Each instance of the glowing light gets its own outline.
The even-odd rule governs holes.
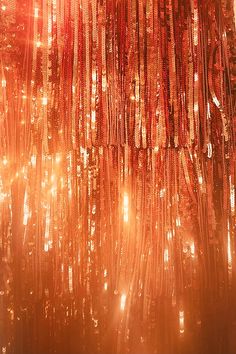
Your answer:
[[[124,294],[121,295],[120,307],[121,311],[124,311],[126,303],[126,295]]]
[[[31,158],[31,163],[32,167],[35,167],[36,165],[36,155],[32,155]]]
[[[61,162],[61,155],[62,154],[58,153],[57,152],[55,160],[57,164]]]
[[[235,209],[235,188],[232,182],[232,178],[230,175],[229,179],[230,187],[230,205],[232,214],[234,215]]]
[[[171,230],[168,230],[167,233],[167,239],[170,241],[172,239],[173,235]]]
[[[42,100],[42,105],[46,106],[48,102],[48,98],[47,97],[43,97]]]
[[[69,277],[69,292],[72,293],[73,291],[73,273],[72,266],[69,266],[68,271],[69,275],[68,273]]]
[[[45,242],[44,245],[44,251],[47,252],[49,251],[49,246],[48,242]]]
[[[198,178],[199,184],[202,185],[203,183],[203,177],[200,175]]]
[[[167,263],[168,263],[169,259],[169,253],[168,249],[165,249],[164,252],[164,262]]]
[[[183,334],[184,332],[184,311],[179,311],[179,330],[180,334]]]
[[[0,168],[0,246],[3,265],[0,273],[4,283],[0,290],[1,299],[9,308],[6,317],[6,329],[0,350],[4,353],[16,349],[10,312],[16,303],[15,319],[30,321],[33,297],[43,296],[42,312],[35,324],[38,332],[43,331],[41,317],[49,318],[49,328],[54,321],[58,330],[49,332],[48,339],[60,343],[60,330],[75,320],[83,324],[83,351],[87,352],[88,331],[98,339],[95,349],[101,352],[110,352],[107,344],[114,342],[114,352],[132,352],[133,347],[148,351],[154,342],[149,330],[153,322],[156,329],[163,325],[162,309],[173,323],[178,336],[187,335],[188,319],[193,331],[200,316],[204,319],[205,311],[197,297],[200,292],[204,301],[208,294],[214,294],[211,303],[221,295],[222,286],[214,285],[216,278],[212,277],[205,288],[206,280],[210,278],[213,264],[227,295],[231,277],[233,290],[235,207],[235,177],[234,140],[231,114],[232,102],[230,82],[220,68],[230,72],[227,50],[222,56],[220,49],[227,45],[227,27],[224,22],[218,20],[214,5],[199,6],[200,1],[191,1],[184,11],[175,16],[178,7],[174,1],[163,1],[163,6],[152,0],[146,2],[92,1],[35,0],[24,14],[19,1],[2,0],[0,6],[6,13],[2,12],[1,61],[1,84],[2,92],[0,122],[1,159]],[[23,260],[22,267],[11,267],[14,254],[14,230],[16,234],[17,255]],[[111,324],[111,337],[106,344],[100,337],[105,323]],[[12,302],[18,273],[21,279],[19,298]],[[136,330],[135,318],[139,319],[137,343],[127,340]],[[171,354],[167,342],[160,338],[159,347]],[[230,144],[224,144],[224,128],[230,133]],[[212,236],[217,228],[221,242],[217,244]],[[179,345],[177,337],[173,337],[171,348]],[[34,341],[32,350],[39,352],[39,344]],[[114,323],[109,323],[111,312],[115,315]],[[90,331],[91,324],[98,329]]]
[[[123,208],[123,214],[124,222],[126,222],[127,223],[129,219],[129,198],[127,193],[124,193]]]
[[[107,85],[106,74],[103,73],[102,78],[102,90],[104,93],[107,89]]]
[[[163,198],[165,194],[166,190],[165,188],[164,188],[160,190],[160,198]]]
[[[28,204],[28,198],[27,193],[26,191],[24,198],[24,210],[23,225],[26,226],[28,222],[28,220],[30,216],[30,212]]]
[[[96,77],[97,79],[96,71],[93,71],[92,74],[92,79],[93,83],[97,84],[96,83]]]
[[[181,226],[181,220],[179,216],[176,218],[176,226],[179,227]]]
[[[0,192],[0,202],[3,202],[4,200],[7,196],[5,193]]]
[[[211,158],[212,156],[212,145],[213,144],[209,143],[207,145],[207,154],[208,158]]]
[[[34,17],[37,18],[39,17],[39,8],[36,7],[34,10]]]
[[[95,123],[96,119],[96,112],[94,111],[92,111],[92,114],[91,119],[92,123]]]
[[[193,241],[190,246],[190,248],[191,256],[194,257],[195,255],[195,245]]]

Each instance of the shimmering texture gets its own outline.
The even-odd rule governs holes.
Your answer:
[[[0,287],[0,352],[19,354],[95,354],[99,353],[110,354],[232,354],[236,329],[235,204],[236,168],[235,141],[236,50],[233,0],[39,0],[0,0]]]

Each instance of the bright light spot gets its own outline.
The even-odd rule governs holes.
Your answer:
[[[0,195],[0,202],[3,202],[4,200],[7,196],[6,194],[1,192]]]
[[[107,87],[106,77],[104,74],[102,77],[102,91],[105,92]]]
[[[92,118],[91,116],[92,123],[95,123],[96,119],[96,113],[93,109],[92,114]]]
[[[129,215],[129,198],[127,194],[128,193],[124,193],[124,199],[123,203],[124,211],[124,222],[128,222],[129,217],[128,213]]]
[[[204,184],[203,183],[203,177],[201,176],[199,176],[198,179],[200,185]]]
[[[4,78],[2,81],[2,87],[6,87],[6,80]]]
[[[92,81],[95,82],[96,82],[96,71],[93,71],[92,74]]]
[[[48,252],[49,248],[48,242],[47,241],[44,245],[44,251],[47,252]]]
[[[72,293],[73,291],[73,275],[72,266],[69,266],[68,272],[69,274],[68,273],[69,277],[69,292]]]
[[[183,334],[184,332],[184,311],[179,311],[179,328],[180,334]]]
[[[61,157],[60,154],[57,154],[55,159],[56,163],[59,163],[61,161]]]
[[[169,230],[167,232],[167,240],[169,240],[169,242],[172,238],[173,237],[172,232],[173,231]]]
[[[57,192],[57,191],[56,187],[52,187],[50,190],[52,196],[55,197]]]
[[[231,211],[233,215],[235,211],[235,188],[233,184],[232,183],[232,179],[230,175],[229,179],[230,185],[230,201]]]
[[[195,253],[195,245],[193,241],[190,246],[191,256],[194,257]]]
[[[47,97],[43,97],[42,100],[42,105],[46,106],[48,102],[48,101]]]
[[[220,104],[216,96],[213,96],[213,101],[215,105],[219,108],[220,106]]]
[[[209,119],[211,115],[210,109],[210,105],[208,101],[207,108],[207,115]]]
[[[39,8],[35,8],[34,11],[34,17],[37,18],[39,17]]]
[[[31,158],[31,163],[34,168],[36,165],[36,155],[32,155]]]
[[[104,290],[107,291],[108,287],[108,283],[106,281],[104,284]]]
[[[3,164],[5,167],[8,163],[7,159],[6,158],[5,156],[3,159]]]
[[[176,226],[179,227],[181,226],[181,220],[179,216],[176,218]]]
[[[26,191],[24,198],[24,210],[23,225],[25,226],[27,225],[29,217],[30,217],[30,213],[28,203],[27,193]]]
[[[195,73],[194,76],[194,81],[197,82],[198,80],[198,73]]]
[[[120,308],[123,312],[124,311],[126,303],[126,295],[124,294],[123,293],[121,297]]]
[[[165,249],[164,252],[164,261],[166,264],[169,260],[169,253],[168,249]]]
[[[1,8],[4,12],[6,10],[6,6],[4,5],[3,4]]]
[[[160,190],[160,198],[163,198],[164,196],[166,191],[164,187],[163,189]]]
[[[212,156],[212,145],[213,144],[209,143],[207,145],[207,154],[208,158],[211,158]]]
[[[41,44],[41,42],[39,41],[36,42],[36,47],[39,48],[40,48]]]

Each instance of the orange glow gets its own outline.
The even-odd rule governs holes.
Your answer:
[[[126,224],[129,220],[129,198],[127,193],[124,193],[123,208],[124,221]]]
[[[0,217],[0,353],[33,354],[72,354],[87,353],[138,354],[213,353],[230,349],[229,338],[236,322],[236,301],[234,292],[236,288],[236,204],[236,126],[236,37],[234,11],[236,0],[131,0],[0,0],[0,7]]]
[[[126,300],[126,296],[127,295],[123,294],[122,293],[120,303],[120,307],[121,311],[124,311],[125,310]]]
[[[184,327],[184,311],[182,310],[180,311],[179,312],[179,330],[180,334],[183,334],[185,330]]]

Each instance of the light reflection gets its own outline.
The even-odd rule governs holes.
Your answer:
[[[30,212],[28,204],[28,201],[27,192],[25,192],[24,203],[24,212],[23,225],[26,226],[28,222],[28,220],[30,216]]]
[[[121,295],[120,307],[121,311],[124,311],[126,303],[126,295],[124,294]]]
[[[207,154],[208,158],[211,158],[212,156],[212,145],[213,144],[209,143],[207,145]]]
[[[42,105],[45,106],[46,106],[48,102],[48,98],[47,97],[43,97],[42,100]]]
[[[127,193],[124,193],[123,208],[123,215],[124,221],[126,224],[129,220],[129,198]]]
[[[34,10],[34,17],[37,18],[39,17],[39,8],[36,7]]]
[[[168,263],[169,259],[169,250],[166,248],[164,251],[164,262],[167,263]]]
[[[232,178],[233,177],[229,176],[230,190],[230,204],[232,215],[234,215],[235,211],[235,188],[233,183],[232,182]]]
[[[69,277],[69,292],[72,293],[73,291],[73,270],[71,264],[68,269]]]
[[[227,228],[227,251],[228,265],[228,269],[229,275],[231,278],[232,270],[232,259],[231,242],[230,227],[230,223],[228,219]]]
[[[179,330],[180,334],[183,334],[184,332],[184,311],[182,310],[180,311],[179,312]]]
[[[192,258],[193,257],[195,256],[195,245],[193,241],[190,245],[190,250]]]

